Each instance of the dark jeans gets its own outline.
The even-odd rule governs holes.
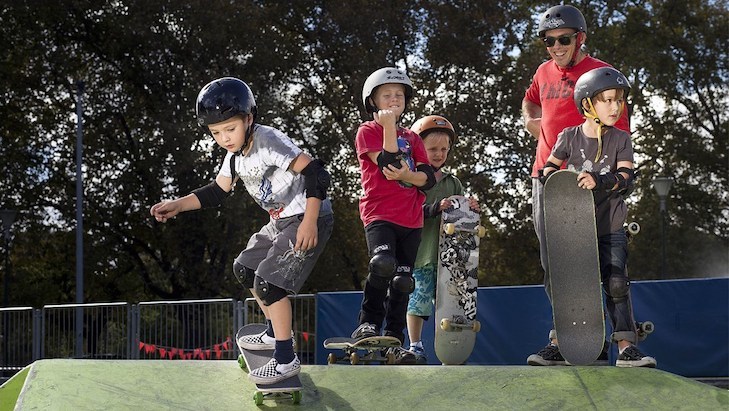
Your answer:
[[[366,322],[373,324],[379,329],[385,320],[385,335],[395,336],[404,342],[404,329],[406,325],[406,314],[409,295],[393,288],[391,283],[388,288],[379,288],[372,285],[368,279],[365,284],[361,309],[359,315],[359,324]],[[374,221],[364,228],[370,257],[377,253],[389,253],[397,259],[399,270],[411,273],[413,268],[420,242],[422,229],[408,228],[384,221]]]
[[[611,278],[628,282],[627,263],[628,254],[627,245],[627,237],[625,231],[622,229],[616,232],[598,237],[598,243],[601,277],[605,294],[605,303],[607,314],[611,322],[613,333],[611,337],[612,341],[626,340],[636,343],[636,332],[631,300],[629,290],[625,296],[615,298],[611,297],[610,286]]]

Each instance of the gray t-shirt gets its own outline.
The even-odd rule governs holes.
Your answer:
[[[597,138],[589,138],[583,132],[581,126],[567,127],[558,136],[557,142],[553,148],[552,153],[555,157],[566,162],[567,169],[577,172],[597,172],[601,175],[609,172],[616,173],[618,161],[633,161],[633,150],[629,133],[613,127],[608,128],[602,138],[602,150],[600,158],[595,163],[595,157],[597,153]],[[627,217],[627,207],[621,195],[616,191],[608,192],[599,190],[593,192],[596,206],[596,216],[598,236],[609,234],[622,229]]]
[[[302,175],[289,170],[291,163],[302,151],[282,132],[272,127],[257,124],[254,129],[252,147],[246,155],[240,155],[235,158],[235,167],[237,174],[245,185],[247,191],[262,208],[267,211],[273,220],[305,213],[306,205],[306,196],[304,188],[304,179]],[[219,169],[218,174],[230,178],[232,174],[230,168],[232,153],[228,152]],[[331,214],[331,204],[328,198],[321,203],[320,215]]]

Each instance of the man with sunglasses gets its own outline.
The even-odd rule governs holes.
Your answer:
[[[522,115],[526,130],[537,140],[536,157],[531,171],[533,208],[532,213],[534,226],[540,245],[540,256],[541,264],[545,272],[544,281],[546,293],[551,302],[550,282],[547,260],[543,207],[543,186],[539,179],[540,173],[544,167],[560,132],[566,128],[580,125],[585,120],[574,104],[573,93],[576,81],[583,74],[593,69],[610,65],[598,59],[589,56],[583,48],[586,40],[586,21],[579,9],[569,5],[560,5],[549,8],[540,18],[537,34],[545,44],[550,59],[539,66],[534,75],[530,87],[526,90],[522,105]],[[550,343],[536,354],[530,355],[526,362],[531,365],[565,365],[565,361],[559,351],[556,334],[553,329],[549,335]],[[629,133],[628,110],[624,110],[615,126]],[[607,351],[599,359],[607,363]]]

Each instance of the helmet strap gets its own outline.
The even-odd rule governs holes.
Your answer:
[[[594,162],[596,163],[599,161],[601,154],[602,143],[603,125],[598,116],[597,115],[596,110],[592,102],[591,98],[586,98],[589,106],[589,111],[584,111],[584,115],[586,118],[594,120],[598,125],[597,136],[597,151],[596,156]]]

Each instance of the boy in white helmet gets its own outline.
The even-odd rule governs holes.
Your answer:
[[[625,109],[625,102],[630,90],[630,85],[623,74],[611,67],[603,67],[589,71],[581,76],[575,84],[574,103],[585,119],[581,125],[565,128],[559,135],[556,143],[542,171],[543,179],[566,163],[567,169],[579,172],[575,182],[580,188],[593,191],[595,204],[600,268],[607,312],[613,329],[611,341],[618,343],[619,355],[615,366],[622,367],[656,367],[656,360],[643,354],[637,347],[637,335],[629,290],[630,284],[626,267],[627,257],[627,238],[624,226],[627,216],[627,206],[622,197],[632,190],[635,175],[633,169],[633,151],[629,133],[614,127]],[[558,345],[558,334],[553,342]]]
[[[250,238],[246,247],[234,261],[233,272],[240,283],[251,291],[266,317],[267,330],[258,335],[244,337],[240,343],[248,350],[261,350],[274,349],[273,358],[264,366],[250,371],[249,378],[257,384],[272,384],[300,373],[300,362],[293,348],[292,331],[292,309],[288,295],[297,293],[307,279],[331,234],[333,226],[332,206],[327,196],[329,176],[320,160],[313,160],[279,130],[256,123],[257,108],[253,94],[246,83],[234,77],[224,77],[210,82],[200,90],[196,105],[198,122],[227,153],[213,183],[195,190],[187,196],[155,204],[150,211],[157,221],[164,222],[182,212],[220,205],[229,194],[238,178],[242,180],[247,191],[270,216],[270,221]]]
[[[352,338],[362,338],[379,335],[385,321],[384,335],[397,337],[403,343],[408,297],[414,288],[412,270],[418,250],[423,222],[422,206],[425,196],[423,191],[434,185],[434,172],[428,161],[424,146],[418,135],[398,124],[401,117],[413,95],[412,83],[404,71],[391,67],[386,67],[373,72],[365,82],[362,95],[366,112],[373,115],[373,120],[362,123],[357,132],[355,144],[361,172],[361,183],[364,194],[360,200],[359,209],[365,232],[370,258],[367,278],[365,282],[363,300],[359,316],[359,326],[352,334]],[[400,347],[390,349],[397,363],[415,363],[414,354]]]

